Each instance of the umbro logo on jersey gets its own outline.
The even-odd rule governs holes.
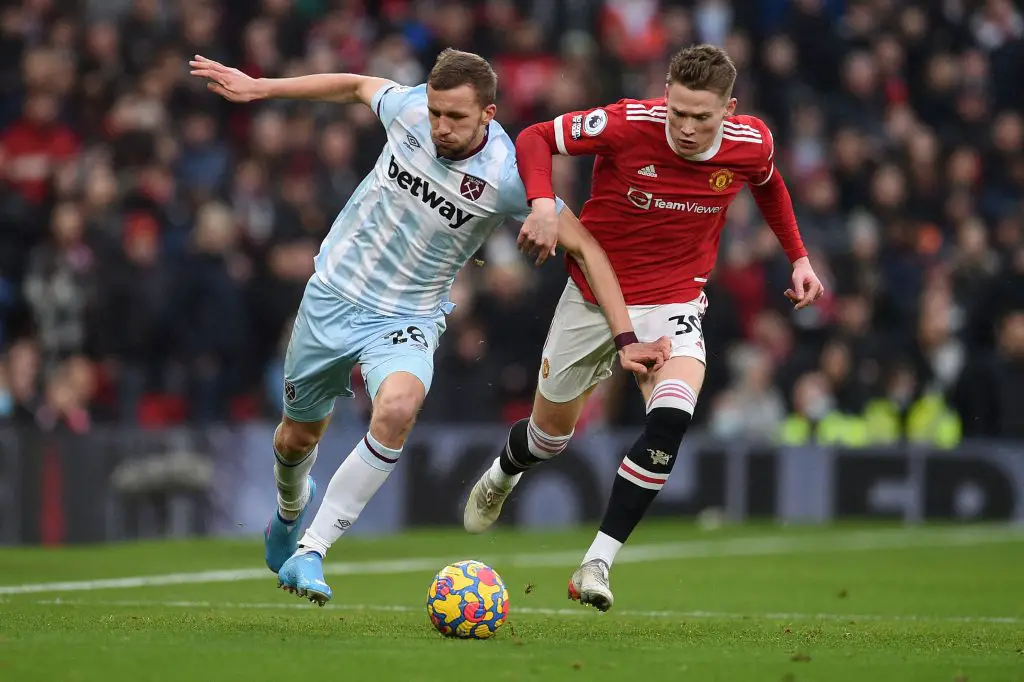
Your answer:
[[[388,177],[396,182],[399,187],[420,200],[424,204],[429,206],[437,212],[444,220],[448,221],[447,226],[452,229],[458,229],[464,225],[471,219],[477,217],[459,208],[432,187],[430,182],[403,170],[392,155],[388,168]]]
[[[648,177],[657,178],[658,176],[655,168],[653,164],[650,164],[638,170],[638,174]]]

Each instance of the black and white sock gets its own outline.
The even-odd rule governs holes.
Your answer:
[[[531,418],[519,421],[511,427],[507,441],[499,457],[495,459],[489,471],[489,477],[492,484],[502,490],[509,490],[517,483],[523,472],[540,462],[551,459],[564,451],[572,437],[573,433],[563,436],[551,436],[538,428]]]
[[[600,530],[584,558],[583,563],[599,558],[611,567],[618,552],[645,514],[650,504],[667,481],[676,458],[682,439],[691,421],[698,393],[682,380],[663,380],[656,385],[647,404],[647,415],[643,432],[624,457],[618,470]]]

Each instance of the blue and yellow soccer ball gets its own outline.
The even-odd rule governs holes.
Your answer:
[[[434,578],[428,590],[427,601],[427,612],[431,622],[438,631],[445,636],[463,639],[487,639],[494,635],[507,619],[509,608],[508,592],[500,576],[492,568],[478,561],[466,560],[444,567]]]

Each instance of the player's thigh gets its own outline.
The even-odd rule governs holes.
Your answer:
[[[543,349],[537,389],[538,399],[543,399],[541,410],[553,412],[560,411],[563,416],[577,418],[587,396],[597,384],[610,376],[617,357],[613,339],[604,316],[599,307],[586,302],[576,285],[570,281],[563,292],[555,311]],[[538,423],[539,427],[552,435],[556,434]],[[562,410],[550,405],[563,405]]]
[[[673,342],[670,358],[657,373],[637,379],[644,397],[648,401],[652,389],[659,382],[670,379],[685,381],[698,394],[705,378],[707,352],[702,330],[702,322],[708,303],[706,295],[702,293],[695,299],[688,302],[653,306],[640,311],[631,311],[634,326],[641,341],[652,341],[665,335]]]
[[[379,403],[378,396],[387,397],[399,390],[405,396],[417,394],[420,405],[431,387],[434,367],[434,355],[446,326],[443,314],[432,317],[422,316],[396,317],[374,316],[372,323],[367,326],[368,335],[358,357],[367,392],[376,407]],[[403,375],[393,381],[389,378],[399,373]],[[414,386],[409,382],[418,382],[419,387]]]
[[[310,424],[310,429],[315,429],[331,415],[336,397],[353,397],[350,376],[356,360],[352,349],[358,348],[360,309],[327,291],[314,274],[307,286],[295,319],[284,362],[284,415],[290,422]]]

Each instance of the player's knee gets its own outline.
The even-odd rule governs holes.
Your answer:
[[[544,411],[535,410],[529,420],[523,420],[527,423],[532,422],[534,429],[543,434],[549,434],[553,437],[571,436],[574,430],[575,423],[569,418],[560,414],[550,414]]]
[[[320,423],[312,423],[308,424],[291,421],[286,419],[279,424],[275,433],[274,446],[278,454],[285,459],[296,459],[304,457],[316,446],[322,435],[322,427]]]
[[[407,433],[412,426],[420,409],[423,398],[423,391],[413,386],[402,386],[379,391],[373,410],[373,420],[392,433]]]
[[[536,430],[543,434],[558,438],[572,436],[580,413],[590,392],[589,390],[582,395],[568,402],[562,403],[553,402],[538,393],[535,398],[533,407],[529,421]]]

